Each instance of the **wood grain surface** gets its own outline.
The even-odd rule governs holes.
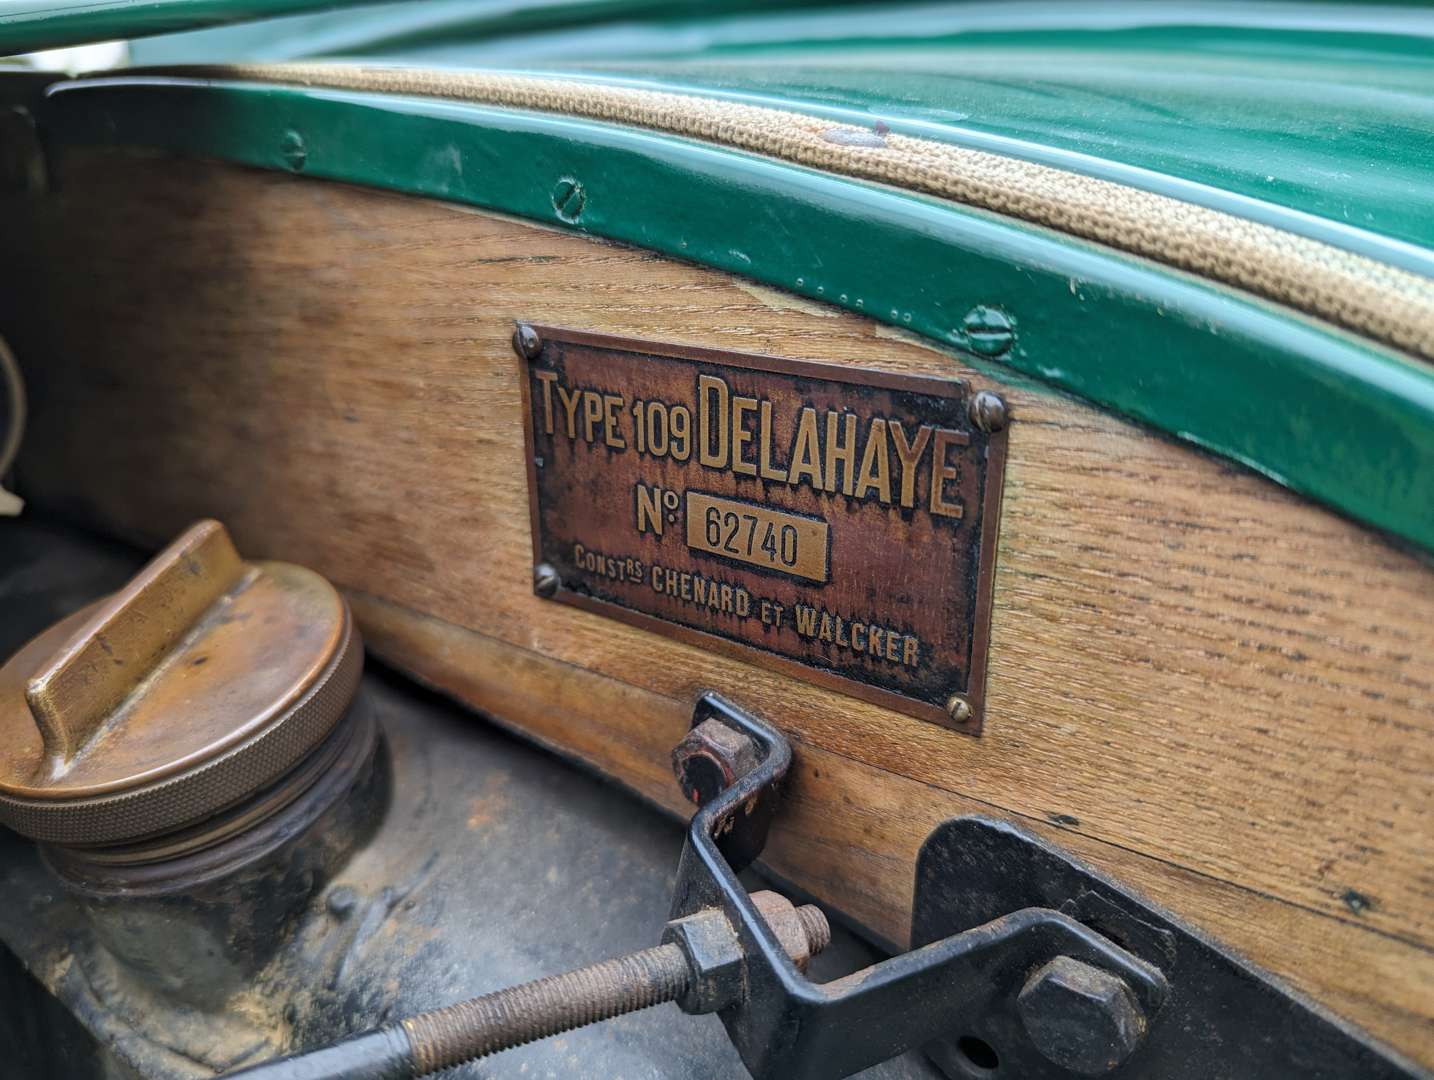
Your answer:
[[[682,809],[666,760],[701,689],[713,687],[785,729],[798,745],[794,783],[767,856],[773,870],[894,941],[905,937],[916,848],[939,820],[979,812],[1022,822],[1126,881],[1418,1059],[1434,1065],[1434,577],[1428,562],[1243,470],[1026,383],[1004,384],[948,355],[865,320],[670,259],[456,207],[223,166],[87,153],[61,162],[57,195],[3,200],[1,328],[28,370],[34,421],[19,475],[35,505],[155,546],[203,514],[224,519],[246,557],[280,557],[311,565],[348,590],[373,651],[518,730],[593,765],[666,807]],[[519,381],[509,338],[515,320],[910,373],[963,377],[1006,394],[1013,412],[995,589],[985,732],[977,739],[533,595]]]

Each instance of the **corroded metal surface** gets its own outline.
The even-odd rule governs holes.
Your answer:
[[[219,523],[210,521],[193,526],[119,591],[62,620],[28,643],[0,669],[0,820],[39,840],[84,845],[126,842],[191,825],[261,790],[288,772],[326,737],[346,709],[361,670],[362,648],[344,600],[318,574],[289,564],[242,562]]]
[[[0,1055],[17,1060],[7,1038],[52,1028],[55,1018],[73,1014],[101,1047],[93,1061],[55,1058],[50,1076],[70,1080],[138,1076],[153,1080],[190,1080],[325,1043],[360,1029],[651,944],[662,934],[682,837],[681,827],[598,780],[471,718],[434,696],[380,672],[364,676],[364,692],[386,732],[388,803],[383,822],[366,846],[335,870],[326,844],[286,869],[285,896],[312,881],[316,889],[277,942],[263,914],[229,923],[225,966],[258,949],[253,963],[209,972],[210,993],[156,952],[150,970],[136,968],[133,950],[112,948],[114,924],[101,929],[47,871],[32,845],[0,829],[0,940],[56,999],[35,996],[26,1023],[0,1024]],[[466,1080],[492,1076],[674,1078],[740,1077],[742,1068],[716,1017],[687,1017],[668,1006],[506,1052],[448,1075]],[[13,522],[0,529],[0,594],[11,622],[0,627],[0,650],[20,643],[19,622],[38,628],[121,582],[135,566],[106,546],[85,546],[72,535]],[[829,978],[871,963],[874,951],[839,930],[831,947],[812,961],[813,978]],[[872,1080],[914,1080],[937,1075],[911,1056],[871,1071]],[[203,930],[206,916],[196,911],[185,923],[167,922],[169,939]],[[0,949],[0,986],[6,986],[8,955]],[[77,1054],[82,1041],[70,1039],[63,1052]]]
[[[523,368],[536,589],[540,594],[709,648],[723,650],[932,722],[973,732],[980,731],[994,559],[1006,440],[1005,405],[990,392],[972,395],[964,382],[653,343],[537,326],[520,326],[514,340]]]

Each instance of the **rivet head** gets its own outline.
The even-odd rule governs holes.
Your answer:
[[[552,204],[559,217],[565,222],[574,223],[580,218],[585,207],[586,195],[584,187],[578,180],[564,176],[555,186],[552,193]]]
[[[561,578],[557,571],[551,564],[541,563],[534,568],[534,590],[537,595],[544,598],[551,598],[556,594],[561,586]]]
[[[292,129],[285,132],[280,145],[280,154],[284,161],[291,170],[298,172],[304,169],[307,159],[307,150],[305,142],[301,134]]]
[[[512,338],[514,350],[521,356],[530,360],[536,359],[541,351],[542,343],[540,336],[533,327],[525,323],[519,323],[515,330]]]
[[[968,408],[970,420],[980,430],[990,434],[1004,429],[1009,421],[1008,409],[1005,400],[999,395],[990,391],[980,391],[971,398]]]
[[[946,711],[954,723],[966,723],[972,717],[972,709],[968,701],[960,695],[951,695],[946,704]]]
[[[1012,320],[1001,309],[979,304],[964,316],[961,327],[961,339],[969,350],[983,356],[993,357],[1002,355],[1010,349],[1014,342],[1015,334]]]

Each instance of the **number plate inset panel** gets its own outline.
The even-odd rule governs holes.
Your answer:
[[[645,342],[536,326],[537,342],[521,362],[535,564],[551,565],[561,581],[553,599],[740,657],[933,722],[978,733],[981,723],[992,574],[1005,448],[1005,430],[987,433],[971,421],[965,383]]]

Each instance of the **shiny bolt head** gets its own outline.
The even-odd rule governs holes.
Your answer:
[[[1137,1049],[1146,1035],[1147,1018],[1125,981],[1113,974],[1070,957],[1060,956],[1046,964],[1031,976],[1017,998],[1017,1008],[1028,1035],[1039,1052],[1054,1064],[1084,1076],[1101,1076],[1115,1069]]]
[[[946,710],[952,721],[959,724],[963,724],[969,721],[972,715],[972,709],[968,701],[960,695],[951,695],[946,704]]]
[[[564,177],[557,182],[552,193],[552,204],[559,217],[567,223],[576,223],[581,216],[585,207],[586,193],[583,185],[577,180],[570,177]]]
[[[999,395],[990,391],[980,391],[971,398],[968,408],[968,413],[971,421],[980,431],[994,433],[1004,429],[1009,421],[1008,409],[1005,400]]]
[[[551,598],[557,593],[562,584],[559,572],[550,564],[542,563],[535,566],[533,578],[534,590],[537,595],[544,598]]]
[[[705,804],[757,767],[761,759],[759,749],[751,738],[715,719],[709,719],[694,727],[673,750],[671,757],[674,774],[685,797],[699,807]]]
[[[1002,355],[1012,347],[1015,337],[1014,327],[1009,317],[1001,309],[979,304],[963,317],[959,339],[969,350],[983,356],[994,357]]]
[[[537,359],[541,351],[542,341],[536,330],[531,326],[525,323],[519,323],[515,329],[512,340],[514,350],[521,356],[529,360]]]

